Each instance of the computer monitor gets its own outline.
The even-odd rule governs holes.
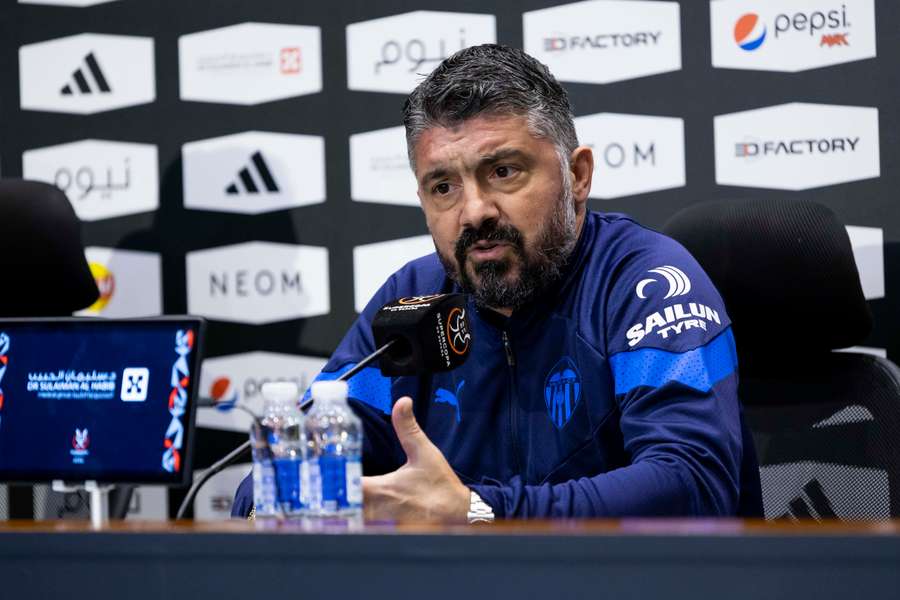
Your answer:
[[[37,482],[57,480],[184,485],[190,481],[196,395],[204,321],[193,317],[162,317],[149,319],[119,320],[66,318],[0,319],[0,481]]]

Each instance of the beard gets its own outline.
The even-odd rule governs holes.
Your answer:
[[[453,257],[448,257],[438,250],[438,255],[449,277],[465,291],[473,296],[477,306],[482,307],[519,309],[559,280],[563,269],[576,243],[576,218],[573,193],[568,177],[563,177],[564,185],[551,215],[537,234],[533,246],[529,249],[521,232],[513,226],[493,220],[484,221],[478,228],[465,228],[456,243]],[[512,257],[498,260],[488,260],[475,264],[467,262],[467,253],[477,241],[507,243],[512,251]]]

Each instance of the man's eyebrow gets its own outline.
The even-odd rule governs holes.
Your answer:
[[[528,161],[529,157],[524,151],[514,148],[505,148],[480,156],[478,160],[478,166],[492,164],[504,160],[516,158],[524,161]],[[419,180],[419,184],[423,186],[430,181],[446,177],[451,174],[451,170],[445,167],[437,167],[424,173]]]
[[[527,159],[527,154],[521,150],[514,148],[504,148],[488,154],[482,155],[479,160],[479,164],[481,165],[493,163],[512,158]]]
[[[450,171],[443,167],[438,167],[423,174],[419,181],[419,185],[423,185],[432,180],[433,180],[445,177],[449,175]]]

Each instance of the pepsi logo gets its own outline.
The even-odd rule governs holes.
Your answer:
[[[238,397],[237,391],[228,377],[219,377],[213,381],[209,389],[209,396],[215,403],[216,408],[222,410],[226,410],[236,404]]]
[[[734,29],[734,38],[736,43],[745,51],[753,51],[757,49],[762,45],[766,38],[767,30],[765,25],[756,13],[746,13],[739,18],[735,24]]]

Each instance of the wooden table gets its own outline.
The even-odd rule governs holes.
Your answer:
[[[0,599],[65,598],[70,600],[208,598],[298,599],[331,597],[375,599],[562,598],[768,599],[900,598],[900,522],[801,524],[722,520],[623,520],[567,522],[509,522],[472,526],[448,526],[433,524],[368,524],[353,532],[338,524],[315,531],[298,523],[116,523],[97,531],[80,522],[9,522],[0,524]]]

